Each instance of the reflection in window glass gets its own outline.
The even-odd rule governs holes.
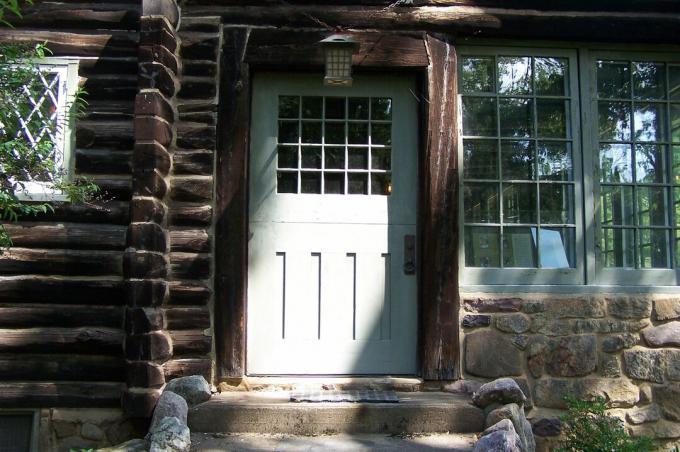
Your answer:
[[[666,101],[674,97],[673,88],[676,84],[673,68],[659,62],[619,61],[615,62],[599,61],[596,66],[598,98],[616,98],[616,101],[598,101],[600,149],[600,183],[599,218],[600,264],[605,267],[636,268],[667,268],[671,266],[670,252],[671,220],[671,198],[677,200],[675,190],[670,191],[670,184],[680,182],[676,177],[677,160],[673,151],[669,157],[669,137],[673,141],[673,104]]]
[[[494,56],[462,56],[459,74],[462,88],[463,138],[463,197],[466,266],[473,267],[541,268],[572,268],[576,266],[575,253],[576,227],[572,152],[571,107],[568,59],[547,56],[535,57],[525,55],[511,56],[499,54]]]
[[[392,193],[391,159],[393,99],[382,97],[296,96],[278,96],[277,171],[277,193],[331,194],[338,195],[354,194],[387,196]]]

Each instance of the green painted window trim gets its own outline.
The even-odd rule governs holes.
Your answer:
[[[543,291],[551,286],[572,287],[586,286],[631,287],[657,286],[672,287],[680,284],[680,271],[674,262],[673,245],[669,243],[671,269],[645,269],[605,268],[600,264],[596,250],[599,217],[595,217],[596,205],[599,201],[599,155],[596,89],[596,60],[601,59],[680,63],[680,47],[674,46],[655,47],[647,46],[630,46],[593,44],[589,46],[575,46],[571,43],[536,43],[518,42],[509,47],[507,42],[466,40],[466,45],[458,46],[457,51],[460,78],[462,56],[508,55],[569,57],[570,90],[572,109],[573,168],[575,187],[575,220],[577,225],[576,244],[576,267],[572,269],[492,268],[466,267],[465,262],[463,183],[462,92],[458,96],[458,124],[459,138],[458,149],[460,190],[459,195],[459,278],[462,287],[475,288],[489,286],[505,287],[540,286]],[[671,231],[671,242],[675,238]]]

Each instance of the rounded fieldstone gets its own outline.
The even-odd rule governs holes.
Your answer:
[[[561,376],[565,377],[584,376],[594,371],[597,367],[596,338],[593,334],[583,336],[573,336],[550,340],[548,344],[548,349],[546,363],[546,370],[552,376]]]
[[[465,370],[470,374],[477,376],[491,378],[522,374],[521,359],[521,353],[512,343],[507,336],[493,331],[479,331],[466,335],[465,340]],[[491,349],[494,353],[489,353]]]
[[[602,351],[609,353],[614,353],[624,349],[629,348],[637,344],[639,340],[639,335],[633,334],[627,333],[629,334],[623,334],[613,335],[605,337],[602,341]]]
[[[663,324],[646,330],[641,333],[648,344],[653,347],[680,347],[680,321],[674,321],[669,323]]]
[[[612,298],[608,298],[608,309],[611,316],[623,319],[640,319],[647,318],[651,315],[652,304],[650,299],[642,296],[617,296]]]
[[[105,435],[101,428],[93,424],[89,423],[84,423],[81,427],[81,431],[80,433],[82,437],[90,440],[99,441],[103,439]]]
[[[485,327],[490,325],[491,321],[491,315],[465,315],[463,319],[462,324],[464,328],[472,328]]]
[[[485,408],[493,403],[507,404],[508,403],[516,403],[521,406],[526,402],[526,397],[517,383],[512,378],[501,378],[482,385],[472,396],[473,403],[481,408]]]
[[[654,422],[659,420],[661,415],[658,405],[650,405],[648,406],[640,407],[636,407],[626,413],[626,418],[628,422],[632,424],[637,425],[650,422]]]
[[[490,451],[507,452],[522,452],[522,446],[520,438],[517,434],[511,420],[504,419],[485,430],[476,444],[473,452],[486,452]]]
[[[518,334],[523,333],[529,330],[531,324],[531,320],[526,316],[522,314],[513,314],[509,315],[502,315],[496,317],[496,328],[502,331],[510,333],[516,333]]]
[[[195,375],[193,376],[183,377],[172,380],[166,386],[164,391],[169,391],[182,396],[190,407],[197,405],[210,399],[211,395],[210,387],[204,377],[200,375]]]
[[[530,425],[525,416],[524,411],[518,404],[510,403],[495,409],[487,414],[485,426],[491,426],[506,418],[511,421],[520,440],[522,445],[522,450],[526,452],[535,452],[535,442]]]
[[[534,434],[543,437],[548,437],[559,436],[562,431],[562,423],[560,419],[556,418],[542,418],[533,423],[532,429]]]
[[[634,379],[649,381],[657,383],[663,383],[664,379],[663,373],[664,353],[662,350],[651,350],[639,348],[628,350],[623,353],[624,363],[624,369],[627,376]]]
[[[680,422],[680,384],[672,384],[668,385],[653,388],[654,399],[659,406],[664,416],[668,419],[673,421]]]
[[[660,321],[678,319],[680,319],[680,299],[664,299],[660,300],[656,300],[654,303],[655,318]]]
[[[188,405],[184,398],[172,392],[164,391],[159,399],[154,411],[150,429],[151,432],[159,425],[164,418],[169,417],[175,417],[185,425],[187,424]]]
[[[189,452],[191,444],[190,431],[186,424],[175,417],[166,417],[154,428],[148,433],[147,439],[150,443],[149,452]]]

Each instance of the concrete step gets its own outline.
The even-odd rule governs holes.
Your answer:
[[[190,409],[187,421],[192,432],[211,433],[259,433],[305,435],[348,433],[418,434],[423,433],[472,433],[483,431],[484,415],[482,410],[472,405],[469,396],[439,392],[398,392],[400,403],[290,403],[288,392],[241,392],[216,394],[209,401]]]

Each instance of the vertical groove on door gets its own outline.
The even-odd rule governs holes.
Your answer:
[[[281,301],[282,299],[281,306],[282,320],[281,325],[282,331],[281,336],[283,340],[287,337],[285,335],[286,331],[285,327],[286,321],[286,252],[277,252],[276,255],[277,257],[281,258]]]
[[[383,285],[384,289],[382,310],[381,315],[381,327],[380,340],[391,340],[391,274],[392,270],[391,261],[391,253],[384,253],[382,256],[384,260]]]
[[[357,290],[356,277],[357,270],[356,257],[356,253],[347,253],[347,257],[351,258],[352,271],[351,275],[352,281],[351,280],[352,286],[352,339],[356,341],[356,297]]]
[[[316,258],[316,262],[317,288],[317,339],[321,339],[321,330],[322,326],[321,321],[322,299],[322,279],[321,274],[322,270],[321,253],[319,252],[312,252],[312,259]]]

